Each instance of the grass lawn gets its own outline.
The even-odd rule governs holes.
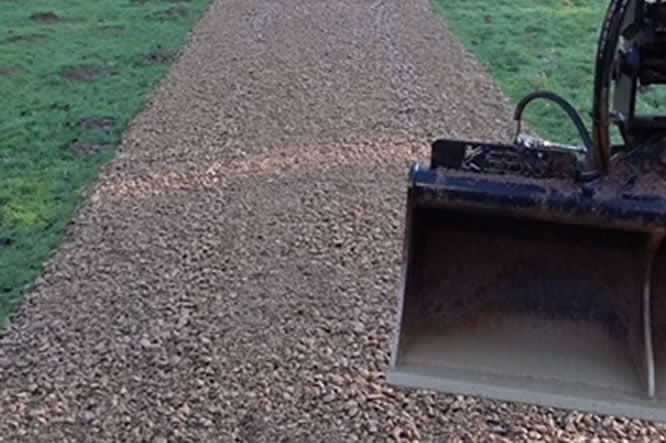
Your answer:
[[[485,0],[432,0],[436,9],[444,18],[447,24],[461,41],[486,67],[514,103],[528,93],[539,89],[552,90],[570,101],[583,117],[589,130],[591,123],[589,116],[592,104],[593,75],[595,66],[596,46],[602,22],[609,2],[596,0],[496,0],[492,2]],[[581,144],[573,126],[557,107],[535,102],[528,109],[525,115],[530,127],[542,136],[553,140]]]
[[[110,159],[128,123],[141,108],[151,90],[165,73],[189,31],[212,0],[32,0],[2,2],[0,20],[0,176],[0,325],[18,305],[22,295],[40,272],[45,261],[58,245],[77,206],[86,190],[95,179],[100,166]]]

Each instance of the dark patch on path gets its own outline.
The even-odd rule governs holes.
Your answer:
[[[15,43],[24,42],[28,43],[37,41],[45,39],[46,37],[45,35],[37,34],[23,34],[21,35],[12,35],[8,36],[5,40],[6,43]]]
[[[0,238],[0,248],[5,248],[10,247],[13,243],[13,241],[11,239],[7,238]]]
[[[40,12],[33,13],[30,17],[30,19],[38,23],[51,24],[57,23],[61,21],[61,18],[56,14],[50,11]]]
[[[152,18],[159,21],[165,21],[178,19],[182,18],[187,17],[190,13],[189,9],[182,7],[173,7],[165,10],[159,11],[153,14]]]
[[[114,127],[116,122],[113,117],[98,117],[92,116],[81,119],[77,125],[86,130],[95,130],[104,132],[108,134],[112,131]]]
[[[158,64],[169,63],[173,62],[176,58],[178,52],[170,51],[153,51],[142,55],[141,58],[144,62],[151,64]]]
[[[113,72],[112,69],[105,67],[90,65],[83,65],[64,69],[60,73],[61,77],[72,82],[83,83],[92,81],[101,76],[107,75]]]
[[[0,65],[0,77],[8,77],[13,76],[19,74],[23,71],[21,68],[14,66],[4,66]]]
[[[83,156],[96,154],[110,149],[114,146],[110,144],[102,144],[86,143],[76,140],[69,144],[70,151],[75,154]]]
[[[105,25],[98,28],[100,32],[105,34],[117,36],[124,34],[125,30],[126,29],[124,25]]]

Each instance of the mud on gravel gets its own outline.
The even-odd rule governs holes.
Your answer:
[[[665,428],[639,422],[391,388],[384,381],[396,304],[408,162],[427,159],[429,141],[435,134],[503,141],[511,131],[511,107],[478,65],[441,24],[425,0],[216,0],[193,34],[183,54],[129,130],[115,160],[107,167],[74,221],[66,240],[0,340],[0,433],[5,441],[166,441],[349,442],[390,441],[505,442],[664,441]]]

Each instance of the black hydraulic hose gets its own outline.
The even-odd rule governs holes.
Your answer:
[[[580,172],[580,179],[586,181],[593,180],[601,175],[600,160],[598,157],[591,138],[580,116],[570,103],[560,96],[552,92],[546,91],[536,91],[525,96],[518,104],[514,112],[514,119],[517,125],[517,136],[520,135],[521,130],[522,114],[529,103],[537,99],[543,99],[554,102],[562,108],[573,122],[582,140],[586,150],[586,170]]]

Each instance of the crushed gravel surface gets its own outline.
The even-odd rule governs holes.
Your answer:
[[[390,388],[384,381],[395,311],[408,163],[427,160],[429,139],[438,134],[494,140],[507,138],[512,109],[479,66],[450,35],[425,0],[215,0],[177,62],[128,132],[117,157],[105,170],[72,225],[69,236],[0,340],[0,441],[124,441],[365,442],[372,441],[507,442],[546,441],[569,442],[665,441],[666,428],[635,421]]]

